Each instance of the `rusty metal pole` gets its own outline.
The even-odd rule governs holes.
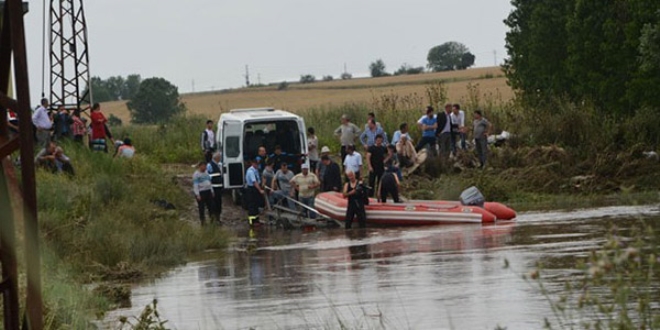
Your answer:
[[[5,156],[0,151],[0,212],[1,216],[0,221],[0,261],[2,265],[2,280],[1,287],[3,302],[3,324],[5,329],[18,329],[20,325],[19,318],[18,278],[14,216],[10,198],[11,194],[5,176],[5,167],[8,163],[1,159]],[[5,3],[1,1],[0,6],[0,92],[8,94],[10,75],[11,47],[8,13],[5,7]],[[0,120],[0,145],[4,145],[8,141],[9,135],[8,128],[5,120]],[[0,118],[6,118],[6,106],[0,105]]]
[[[43,306],[42,300],[40,259],[36,191],[36,186],[34,156],[34,143],[32,134],[25,134],[32,131],[29,85],[22,3],[20,0],[7,0],[7,8],[9,12],[10,27],[12,36],[11,45],[13,50],[15,90],[18,107],[17,112],[19,120],[20,140],[21,167],[24,205],[25,237],[25,246],[27,273],[27,297],[26,308],[30,330],[43,330]]]

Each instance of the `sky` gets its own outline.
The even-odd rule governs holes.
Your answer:
[[[512,9],[510,0],[236,0],[94,0],[83,2],[87,23],[91,75],[103,78],[119,75],[140,74],[142,78],[163,77],[179,87],[179,93],[241,87],[245,85],[245,66],[249,66],[250,82],[272,83],[285,80],[297,81],[302,74],[313,74],[319,79],[325,75],[339,76],[345,69],[355,77],[368,75],[368,64],[378,59],[383,59],[387,71],[392,72],[405,63],[415,66],[424,66],[429,49],[448,41],[464,43],[476,57],[475,67],[500,65],[505,57],[505,36],[507,29],[503,22]],[[37,103],[42,91],[42,8],[43,1],[30,1],[30,11],[25,18],[32,103]]]

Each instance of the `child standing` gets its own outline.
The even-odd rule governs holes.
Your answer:
[[[207,164],[204,162],[199,162],[196,170],[193,175],[193,190],[197,201],[201,225],[205,225],[205,213],[204,208],[208,209],[209,216],[213,214],[214,207],[213,202],[214,195],[211,177],[207,172]]]

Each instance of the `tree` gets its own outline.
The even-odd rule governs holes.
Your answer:
[[[342,73],[340,77],[341,77],[342,80],[347,80],[352,79],[352,74],[348,73],[349,72],[346,72]]]
[[[434,72],[456,70],[466,69],[474,64],[474,60],[475,56],[469,52],[469,49],[461,43],[450,41],[434,47],[429,50],[427,57],[428,62],[427,67]]]
[[[390,75],[385,71],[385,65],[381,58],[370,64],[369,68],[371,75],[371,77],[378,77]]]
[[[332,75],[326,75],[324,76],[323,76],[322,80],[325,81],[333,81],[334,79]]]
[[[141,76],[138,74],[132,74],[128,75],[124,81],[124,85],[122,91],[122,100],[128,100],[132,99],[137,92],[139,88],[140,84],[142,80]]]
[[[312,83],[316,81],[316,80],[315,76],[310,74],[305,74],[307,75],[301,75],[300,79],[300,83],[304,83],[302,84],[308,83]]]
[[[418,67],[414,67],[404,62],[398,70],[394,72],[394,75],[403,75],[407,74],[411,75],[414,74],[418,74],[424,72],[424,67],[422,66]]]
[[[178,88],[163,78],[150,78],[142,81],[137,92],[131,101],[127,103],[128,109],[131,114],[132,122],[139,124],[161,123],[166,121],[174,116],[185,112],[185,106],[180,102],[179,97]]]
[[[589,102],[605,114],[620,116],[630,116],[641,105],[660,105],[660,97],[653,96],[660,94],[657,74],[645,70],[645,40],[652,36],[652,27],[660,22],[660,3],[656,0],[616,0],[604,2],[597,0],[566,1],[562,0],[512,0],[514,9],[504,23],[511,29],[506,36],[506,46],[509,56],[503,67],[512,87],[521,92],[525,100],[538,102],[550,98],[567,98],[574,102]],[[658,45],[652,42],[646,45]]]

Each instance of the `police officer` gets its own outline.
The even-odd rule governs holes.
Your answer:
[[[222,211],[222,201],[223,181],[222,164],[221,159],[222,155],[221,152],[215,152],[212,157],[211,161],[207,165],[207,171],[211,177],[211,181],[214,193],[214,204],[215,208],[213,216],[216,222],[220,223],[220,218]]]
[[[258,221],[259,207],[263,201],[263,197],[264,191],[261,184],[261,179],[258,168],[259,164],[258,160],[256,158],[251,160],[251,167],[247,170],[245,179],[246,185],[246,201],[248,208],[248,222],[251,226]]]

